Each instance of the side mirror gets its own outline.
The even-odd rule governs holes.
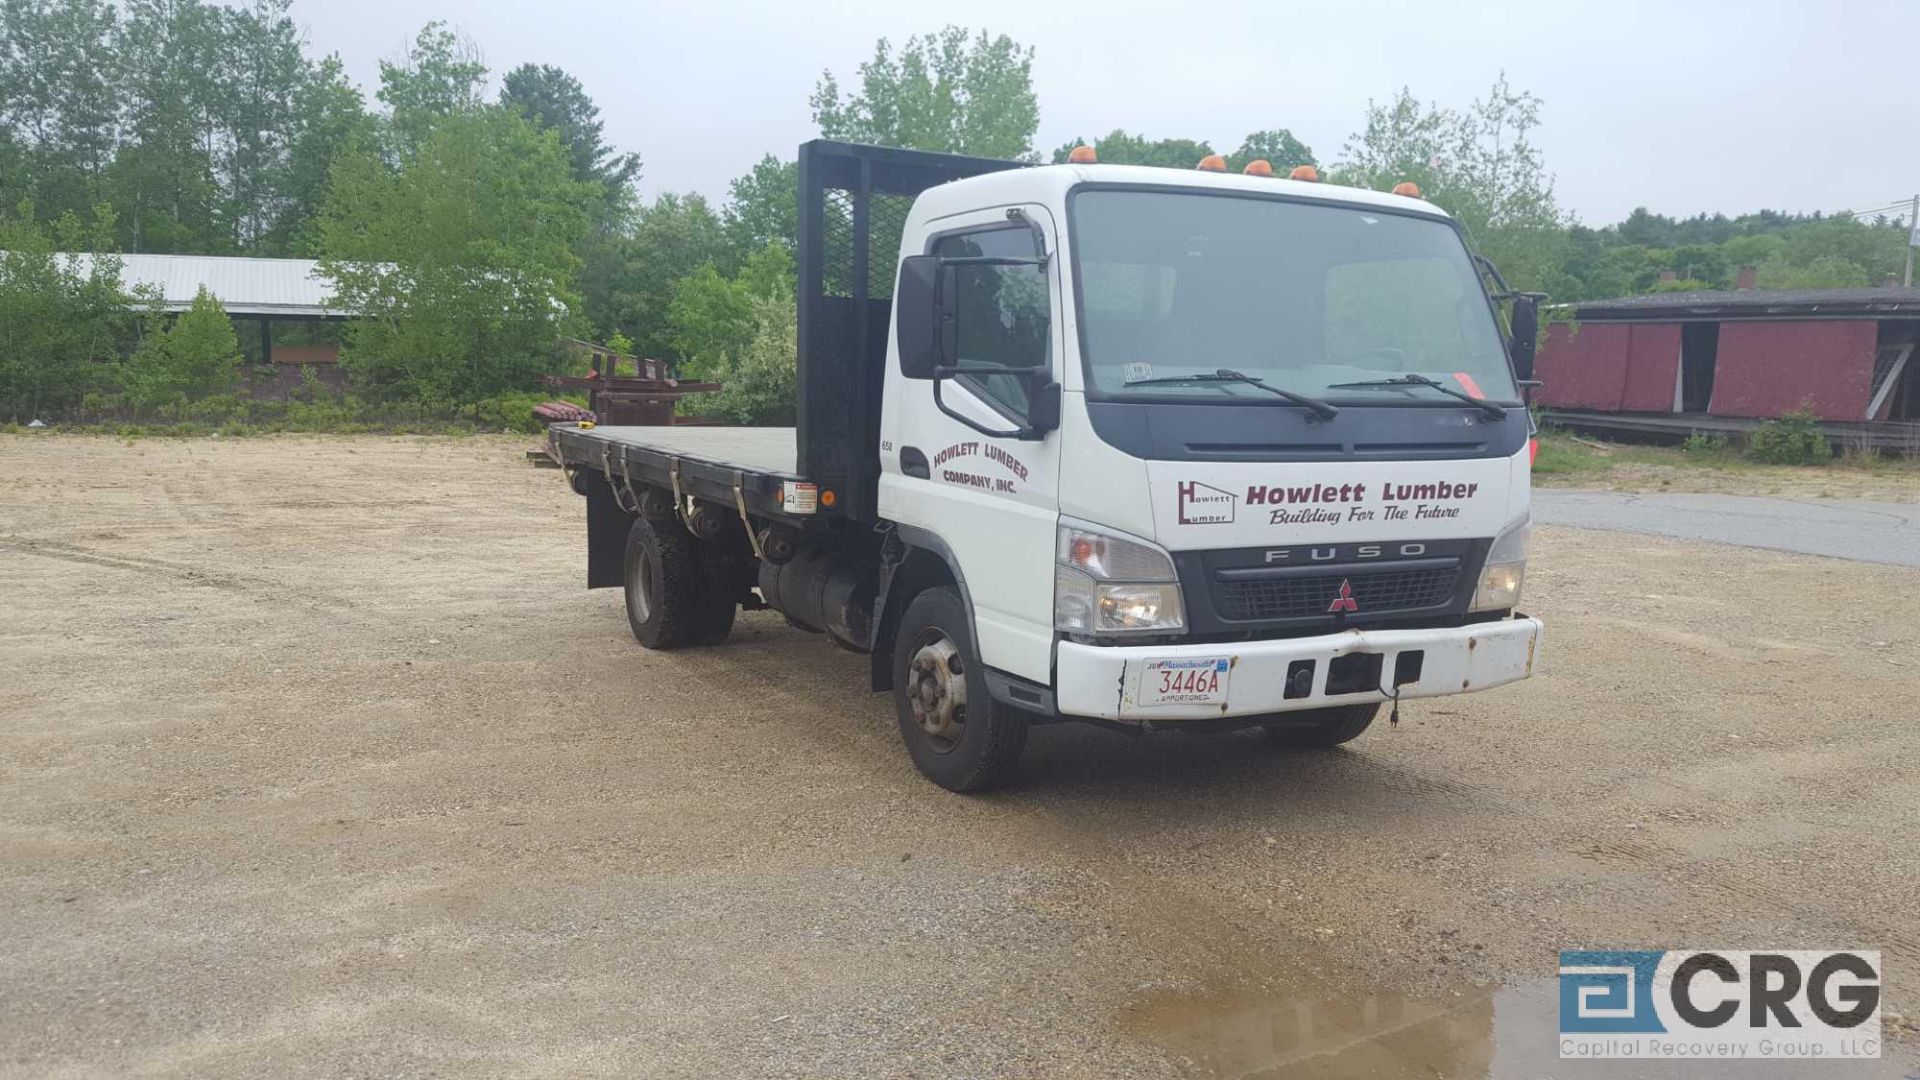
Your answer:
[[[1525,381],[1533,379],[1538,330],[1538,310],[1536,297],[1524,294],[1514,296],[1510,322],[1511,336],[1510,353],[1514,370],[1518,379]]]
[[[895,293],[895,322],[899,351],[899,361],[902,375],[911,379],[933,379],[935,368],[941,364],[943,339],[941,292],[941,259],[931,255],[916,255],[903,258]]]
[[[1062,393],[1060,385],[1052,380],[1047,372],[1037,371],[1030,383],[1027,427],[1022,439],[1037,440],[1060,426],[1062,402]]]

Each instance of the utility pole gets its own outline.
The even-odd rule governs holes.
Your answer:
[[[1915,258],[1915,247],[1920,245],[1920,194],[1916,194],[1910,204],[1909,225],[1909,242],[1906,250],[1905,267],[1903,277],[1903,285],[1910,288],[1913,284],[1913,277]]]

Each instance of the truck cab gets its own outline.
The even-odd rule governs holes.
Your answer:
[[[1363,732],[1385,702],[1490,689],[1533,673],[1543,626],[1519,611],[1529,528],[1530,421],[1522,390],[1532,364],[1532,299],[1492,288],[1455,222],[1420,198],[1273,177],[1082,163],[1036,166],[814,142],[801,154],[800,335],[797,453],[780,491],[812,489],[807,521],[756,513],[734,486],[759,588],[749,597],[873,656],[873,687],[893,692],[903,737],[922,773],[965,791],[1005,781],[1031,724],[1070,718],[1130,731],[1259,727],[1285,746],[1332,746]],[[1515,300],[1510,337],[1501,325],[1500,299]]]

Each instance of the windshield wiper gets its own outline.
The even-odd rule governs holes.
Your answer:
[[[1427,387],[1475,406],[1492,418],[1503,419],[1507,416],[1507,409],[1499,404],[1477,397],[1433,379],[1414,373],[1410,373],[1400,377],[1329,385],[1329,389],[1379,389],[1412,386]]]
[[[1255,386],[1309,409],[1321,418],[1330,419],[1338,415],[1339,408],[1322,400],[1272,385],[1258,378],[1231,369],[1221,368],[1214,372],[1154,377],[1125,381],[1125,387],[1160,384],[1193,383],[1242,383]]]

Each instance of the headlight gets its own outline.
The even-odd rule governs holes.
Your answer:
[[[1055,627],[1063,632],[1094,635],[1176,631],[1184,628],[1184,603],[1171,558],[1167,552],[1143,540],[1124,537],[1063,520],[1058,529],[1055,586]]]
[[[1510,609],[1518,605],[1525,575],[1531,519],[1530,514],[1505,528],[1492,543],[1470,610],[1476,612]]]

